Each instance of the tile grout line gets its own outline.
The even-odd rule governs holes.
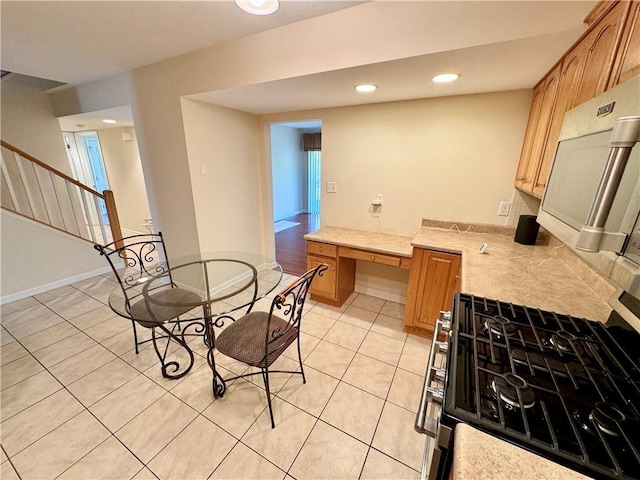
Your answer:
[[[213,421],[197,410],[196,410],[190,405],[180,398],[175,395],[171,390],[167,390],[163,385],[159,383],[153,378],[148,376],[146,372],[153,367],[150,367],[144,370],[141,370],[142,367],[136,367],[125,360],[124,360],[120,354],[118,354],[109,348],[103,345],[103,341],[100,341],[86,334],[84,330],[82,330],[68,320],[64,317],[43,304],[47,308],[55,314],[74,327],[78,332],[82,332],[90,338],[95,342],[100,345],[108,351],[112,353],[116,357],[112,360],[119,359],[126,363],[126,364],[134,369],[138,374],[132,378],[137,378],[141,375],[147,379],[151,380],[154,383],[159,386],[165,391],[162,396],[163,396],[167,393],[171,394],[175,398],[183,404],[196,412],[196,415],[192,421],[188,423],[185,427],[172,438],[169,444],[175,440],[178,436],[181,433],[190,425],[200,416],[204,417],[206,420],[211,422],[219,428],[226,432],[226,430],[215,422]],[[311,433],[320,420],[321,421],[320,417],[325,410],[328,404],[335,393],[336,390],[341,382],[347,385],[351,385],[349,383],[343,380],[345,374],[348,369],[352,364],[355,357],[358,353],[358,349],[363,345],[365,339],[369,332],[373,331],[372,327],[375,323],[375,322],[382,313],[380,312],[376,312],[376,319],[371,323],[367,329],[362,329],[367,331],[367,333],[359,343],[358,348],[354,351],[354,355],[349,363],[346,368],[345,371],[337,381],[336,386],[331,393],[327,401],[323,407],[320,413],[317,417],[315,415],[311,414],[316,419],[313,426],[299,450],[296,454],[292,463],[287,472],[289,471],[295,462],[311,434]],[[8,332],[14,340],[20,344],[28,353],[30,355],[43,367],[43,369],[53,376],[59,384],[61,384],[64,389],[77,401],[82,405],[83,409],[89,412],[107,431],[111,433],[111,436],[115,437],[131,454],[146,468],[148,469],[148,463],[146,464],[139,459],[118,437],[115,432],[113,432],[102,423],[89,409],[89,407],[85,407],[79,399],[68,390],[67,386],[63,384],[50,372],[48,368],[43,365],[31,352],[25,348],[23,344],[19,342],[17,338],[13,337],[13,335]],[[364,463],[363,464],[363,469],[366,463],[366,459],[369,454],[371,449],[377,450],[371,446],[371,442],[368,444],[366,444],[359,439],[342,430],[331,425],[326,422],[327,421],[322,420],[323,423],[330,426],[356,440],[361,443],[365,444],[368,448]],[[397,363],[394,367],[394,374],[391,380],[391,383],[383,400],[385,404],[388,402],[394,404],[391,402],[389,402],[388,398],[391,386],[397,373],[398,365]],[[249,448],[251,448],[242,442],[242,436],[244,436],[251,427],[251,426],[255,424],[260,417],[264,411],[264,408],[263,410],[247,429],[240,438],[241,439],[236,438],[236,442],[233,448],[239,443],[242,443]],[[278,398],[283,401],[292,405],[296,408],[301,408],[292,404],[285,399],[279,396],[279,394],[286,385],[293,377],[289,378],[282,387],[281,386],[277,393],[274,394],[274,397]],[[125,424],[122,428],[129,423],[139,416],[142,412],[146,411],[152,406],[150,405],[140,412]],[[73,383],[93,373],[100,368],[102,368],[104,365],[102,365],[96,369],[77,379]],[[325,341],[331,344],[336,345],[329,341],[324,339],[327,333],[331,328],[331,326],[319,340],[321,341]],[[282,470],[265,457],[258,452],[256,452],[252,449],[250,449],[269,462],[274,465],[282,471]],[[231,450],[227,454],[211,473],[212,474],[224,461],[227,457]],[[318,342],[305,358],[307,358],[318,346],[320,342]],[[100,445],[102,445],[106,439],[95,447],[82,457],[83,458]],[[407,336],[403,343],[403,348],[400,354],[399,361],[406,344]],[[397,459],[381,452],[383,454],[390,458],[391,458],[400,463],[404,464]],[[130,379],[122,385],[119,386],[115,391],[116,391],[124,385],[125,385],[134,379]],[[118,335],[123,332],[118,333],[113,335],[104,340],[108,340]],[[96,299],[85,293],[73,286],[77,290],[94,299],[99,301],[101,300]],[[375,438],[375,433],[379,424],[380,418],[379,416],[378,422],[374,431],[374,436]],[[334,322],[334,326],[336,321],[340,321],[340,317],[345,313],[343,311],[338,318]],[[366,393],[371,394],[365,390],[364,390],[359,387],[352,386],[359,389]],[[396,340],[398,340],[394,338],[383,334],[379,334],[389,338]],[[314,370],[317,370],[312,367],[307,364],[307,368]],[[310,413],[303,409],[299,409],[305,413],[310,414]],[[199,353],[194,351],[194,354],[202,357]],[[68,467],[67,470],[77,463],[80,459],[75,462],[72,466]],[[102,398],[106,398],[109,394],[98,400],[99,402]],[[36,299],[34,299],[38,302],[42,304],[43,303]],[[236,437],[228,432],[233,438]],[[157,454],[152,458],[156,458],[158,454]],[[107,362],[105,365],[107,365],[111,362]],[[7,459],[11,460],[10,459],[7,454]],[[364,354],[360,354],[364,356],[368,356]],[[320,373],[325,373],[323,372],[318,370]],[[304,359],[302,362],[304,366]],[[37,405],[41,400],[38,402],[36,402]],[[74,418],[78,415],[71,417]],[[341,323],[346,323],[345,321]],[[357,328],[362,328],[361,326]],[[60,363],[59,361],[56,365]],[[399,406],[401,408],[405,408],[400,406]],[[47,435],[51,433],[50,431]],[[360,475],[362,473],[362,469],[361,471]],[[92,311],[97,309],[93,309]],[[54,344],[56,343],[58,342],[54,342]],[[112,393],[114,392],[110,392],[110,394]],[[44,398],[48,398],[48,396]],[[373,436],[372,439],[373,442]],[[99,302],[102,303],[104,302]],[[314,337],[317,338],[319,337]],[[45,348],[47,347],[42,347]],[[77,352],[80,353],[82,352]],[[382,362],[385,363],[387,362]],[[373,395],[376,396],[378,395]],[[93,402],[96,403],[98,402]],[[36,440],[37,441],[40,439]],[[31,445],[34,443],[30,444]]]

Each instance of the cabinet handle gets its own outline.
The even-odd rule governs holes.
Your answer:
[[[525,180],[525,176],[522,176],[518,178],[519,181],[523,181]]]
[[[375,261],[375,256],[371,256],[371,261]]]
[[[456,279],[460,279],[461,277],[459,274],[455,276]]]
[[[323,247],[319,247],[319,251],[322,252],[323,252]]]

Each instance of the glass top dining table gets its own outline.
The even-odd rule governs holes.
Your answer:
[[[207,307],[210,315],[217,316],[250,306],[273,291],[280,282],[283,275],[281,266],[271,257],[253,253],[228,251],[201,253],[173,258],[168,261],[160,261],[144,271],[125,271],[121,278],[129,285],[136,283],[138,293],[148,297],[149,293],[165,286],[171,281],[177,286],[198,294],[202,300],[190,302],[193,307]],[[130,317],[125,295],[121,287],[116,287],[109,295],[109,305],[114,312],[126,318]]]
[[[134,286],[136,301],[144,300],[150,311],[154,308],[191,307],[191,317],[186,319],[186,326],[178,331],[160,323],[156,326],[164,332],[166,338],[174,340],[188,353],[190,360],[186,368],[178,366],[177,362],[169,362],[177,373],[166,371],[164,358],[160,358],[163,366],[163,375],[168,378],[180,378],[190,370],[194,360],[193,353],[187,342],[187,332],[195,332],[202,337],[208,349],[207,360],[213,372],[213,391],[215,397],[223,396],[225,388],[224,381],[216,371],[214,355],[215,345],[215,327],[222,328],[226,321],[232,321],[240,315],[250,312],[256,302],[271,293],[279,284],[283,276],[282,268],[274,259],[260,254],[228,251],[193,254],[157,262],[143,271],[124,271],[121,277],[127,286]],[[118,286],[109,295],[109,305],[114,312],[126,318],[133,320],[124,290]],[[176,287],[197,294],[175,300],[174,296],[158,295],[158,292]],[[130,289],[127,293],[130,304],[132,295]],[[157,354],[161,356],[154,341]]]

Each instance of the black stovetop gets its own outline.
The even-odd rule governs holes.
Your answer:
[[[602,323],[464,294],[456,294],[453,307],[446,391],[441,422],[453,426],[458,422],[464,422],[590,476],[608,478],[640,478],[640,335],[622,322],[616,326],[606,326]]]

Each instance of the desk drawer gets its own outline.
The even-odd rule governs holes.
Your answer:
[[[340,252],[340,256],[342,256],[375,263],[399,267],[401,262],[400,257],[369,251],[355,249],[346,247],[344,248],[341,247]]]
[[[313,254],[325,256],[335,258],[337,257],[337,246],[335,245],[317,242],[311,241],[307,241],[307,251],[309,254]]]

